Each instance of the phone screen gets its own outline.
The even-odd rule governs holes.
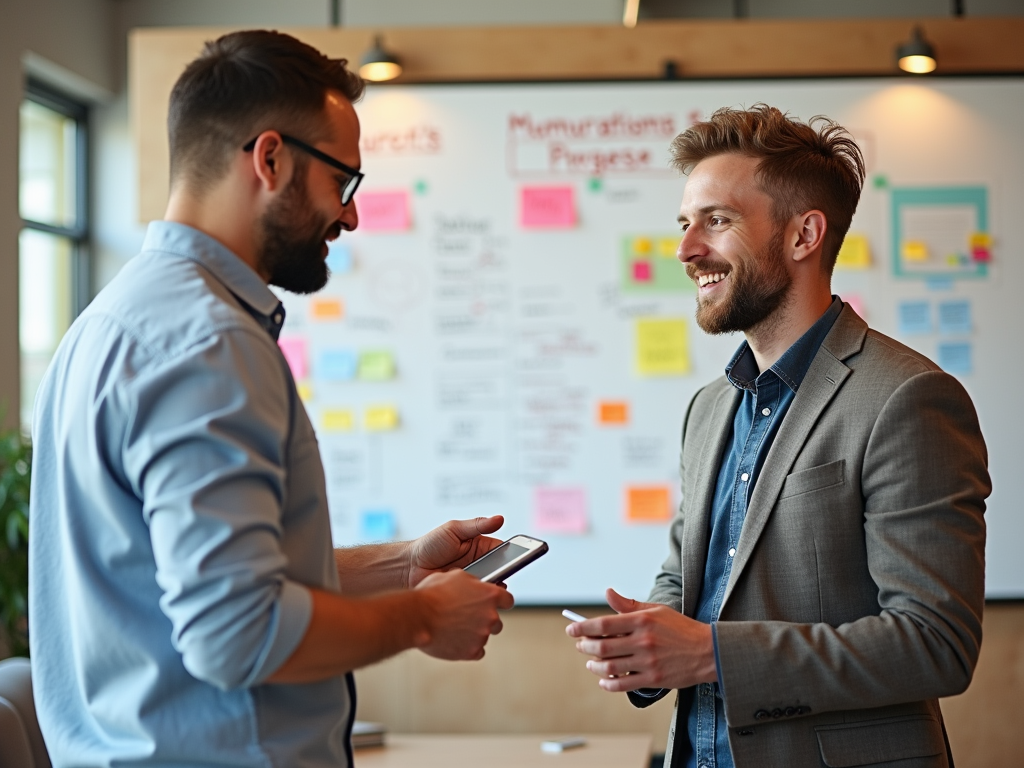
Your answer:
[[[490,552],[474,564],[466,567],[465,572],[482,579],[530,550],[526,548],[510,542],[505,542]]]

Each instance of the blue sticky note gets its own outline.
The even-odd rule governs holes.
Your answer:
[[[347,243],[339,238],[329,243],[328,249],[327,265],[333,275],[344,274],[352,271],[353,265],[353,259],[351,249]]]
[[[360,521],[360,540],[365,542],[378,541],[388,541],[394,539],[396,534],[396,523],[394,514],[389,510],[367,510],[362,513]]]
[[[318,358],[315,371],[317,378],[329,381],[344,381],[354,379],[358,368],[358,356],[354,351],[339,349],[323,351]]]
[[[968,342],[943,342],[938,345],[938,363],[942,369],[951,374],[958,375],[964,375],[971,374],[973,370],[973,362],[972,345]]]
[[[941,333],[945,335],[963,335],[972,333],[971,311],[970,302],[966,300],[941,301],[938,306],[939,328]]]
[[[899,304],[898,311],[899,334],[904,335],[930,334],[933,329],[930,305],[928,301],[904,301]]]

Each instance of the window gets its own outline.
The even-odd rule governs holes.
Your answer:
[[[30,81],[20,109],[20,140],[19,203],[22,226],[19,239],[19,324],[21,359],[21,422],[29,427],[36,389],[61,339],[75,317],[89,299],[86,162],[87,152],[86,107]]]

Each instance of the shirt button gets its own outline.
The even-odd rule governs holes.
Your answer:
[[[729,556],[732,557],[735,555],[736,551],[736,549],[734,548],[730,548],[728,552]]]
[[[770,409],[766,407],[761,411],[762,415],[767,417],[771,414],[771,410]]]
[[[749,480],[749,474],[747,473],[742,473],[741,478],[741,480],[745,482]]]
[[[273,320],[276,324],[280,324],[282,320],[282,317],[280,313],[278,313],[273,316]]]

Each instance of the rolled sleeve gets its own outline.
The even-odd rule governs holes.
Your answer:
[[[135,492],[143,501],[143,514],[149,527],[157,581],[163,593],[159,605],[172,624],[172,642],[189,674],[224,690],[263,683],[291,655],[303,637],[312,615],[312,600],[307,588],[287,578],[287,560],[281,547],[289,427],[292,417],[288,383],[271,340],[245,328],[217,333],[124,385],[124,403],[129,415],[124,446],[124,467]]]

